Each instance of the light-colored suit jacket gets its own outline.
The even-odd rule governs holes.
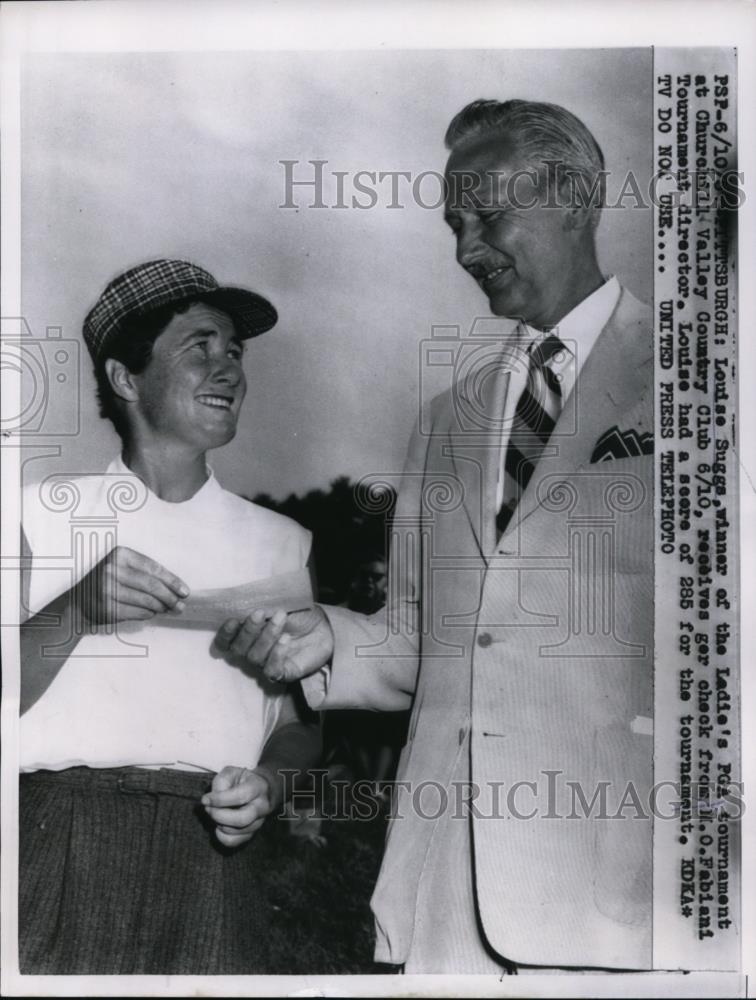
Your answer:
[[[387,612],[369,618],[327,607],[335,635],[335,655],[324,701],[311,683],[308,696],[314,707],[412,708],[408,740],[400,760],[398,780],[410,783],[399,818],[392,822],[373,904],[378,934],[377,959],[404,963],[411,944],[418,884],[434,830],[433,807],[413,808],[413,790],[425,782],[449,783],[459,746],[470,735],[475,883],[483,932],[493,949],[514,962],[552,966],[651,968],[652,823],[648,816],[653,772],[652,701],[653,635],[653,465],[653,393],[652,319],[650,310],[623,290],[615,311],[596,342],[504,536],[496,541],[495,500],[501,437],[495,415],[503,412],[509,376],[467,379],[433,401],[414,432],[395,513]]]

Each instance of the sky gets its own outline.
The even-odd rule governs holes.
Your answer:
[[[476,317],[488,317],[486,297],[454,260],[454,243],[439,208],[422,206],[413,202],[403,181],[392,209],[390,181],[376,182],[379,203],[369,209],[332,207],[338,201],[333,172],[346,171],[344,200],[350,205],[355,171],[444,171],[443,135],[450,120],[466,103],[479,97],[560,102],[587,123],[605,152],[610,193],[629,167],[643,178],[651,174],[651,51],[614,49],[36,54],[27,56],[22,75],[22,312],[35,338],[44,339],[49,327],[60,328],[62,339],[80,343],[81,322],[107,282],[125,268],[156,257],[185,257],[210,270],[221,283],[244,285],[268,296],[279,312],[279,325],[249,344],[245,360],[249,389],[235,440],[209,457],[220,479],[233,492],[281,497],[326,485],[338,475],[361,476],[401,470],[407,441],[421,401],[449,384],[451,368],[422,365],[423,347],[435,327],[457,327],[468,335]],[[110,425],[97,416],[93,377],[83,348],[75,377],[61,389],[50,375],[49,419],[79,431],[58,439],[60,454],[25,462],[24,478],[31,481],[52,473],[102,470],[119,447]],[[637,296],[650,303],[652,291],[651,212],[643,210],[604,211],[598,235],[599,261]],[[287,200],[285,160],[294,160],[294,179],[308,179],[314,175],[309,160],[327,161],[323,166],[328,208],[311,208],[312,188],[293,189],[294,208],[281,207]],[[431,174],[419,192],[426,206],[437,202],[437,187]]]

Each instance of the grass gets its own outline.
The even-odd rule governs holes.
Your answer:
[[[322,847],[310,841],[291,835],[291,822],[271,820],[258,835],[261,841],[258,862],[264,866],[266,891],[270,915],[268,950],[272,973],[283,974],[376,974],[396,971],[394,967],[373,963],[374,929],[369,903],[380,865],[386,830],[386,816],[382,813],[371,820],[324,819],[320,832],[326,840]]]

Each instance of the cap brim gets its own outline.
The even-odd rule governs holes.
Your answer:
[[[211,291],[205,292],[198,296],[230,315],[234,321],[240,339],[247,339],[265,333],[275,325],[278,319],[277,311],[271,303],[262,296],[244,289],[229,287],[220,287]]]

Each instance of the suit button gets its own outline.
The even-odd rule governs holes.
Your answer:
[[[478,635],[477,640],[478,645],[484,648],[489,647],[492,643],[492,636],[488,633],[485,632]]]

